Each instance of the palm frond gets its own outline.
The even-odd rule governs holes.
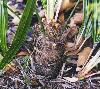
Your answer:
[[[80,73],[81,74],[80,78],[85,76],[90,70],[96,66],[97,66],[98,63],[100,63],[100,50],[98,50],[98,51],[94,57],[89,60],[89,61],[84,68]]]
[[[100,9],[100,1],[98,0],[84,0],[84,20],[86,19],[87,19],[87,18],[92,11],[92,14],[90,20],[91,21],[86,22],[84,21],[84,26],[86,26],[86,23],[88,23],[87,27],[84,32],[85,37],[86,37],[90,34],[91,34],[93,41],[94,42],[92,51],[91,51],[89,56],[87,60],[86,61],[86,62],[83,67],[82,69],[83,70],[79,72],[82,73],[83,76],[85,76],[85,74],[86,74],[94,67],[99,63],[100,63],[100,51],[99,49],[95,56],[90,59],[89,58],[91,55],[93,51],[98,44],[100,44],[100,22],[99,24],[100,18],[100,12],[99,7]]]
[[[47,0],[47,20],[48,22],[53,19],[54,15],[55,2],[57,0]]]
[[[7,0],[1,0],[0,3],[0,46],[2,47],[0,47],[2,51],[3,56],[7,50],[6,36],[7,29],[8,21],[8,16],[7,9],[8,8],[4,7],[4,3],[7,3]]]
[[[94,43],[96,43],[100,42],[100,32],[99,34],[100,28],[100,22],[99,24],[100,20],[100,9],[99,11],[100,7],[100,1],[96,0],[94,2],[94,13],[93,20],[94,22],[93,27],[94,25],[93,33],[93,37]]]
[[[29,28],[32,18],[33,13],[36,9],[36,0],[28,0],[25,8],[21,19],[19,25],[17,29],[17,31],[15,35],[14,39],[11,46],[8,50],[4,56],[4,57],[0,63],[0,69],[4,68],[4,66],[12,61],[16,54],[19,49],[24,41]]]

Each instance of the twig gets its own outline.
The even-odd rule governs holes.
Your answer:
[[[33,52],[32,52],[29,57],[30,61],[31,61],[31,65],[32,71],[35,71],[35,68],[33,64],[34,62],[32,56]]]
[[[66,83],[76,87],[75,83],[73,83],[65,79],[60,79],[60,77],[58,80],[54,80],[49,82],[56,83]]]
[[[8,77],[13,81],[18,81],[22,83],[23,84],[24,84],[23,80],[18,79],[20,78],[16,78]]]
[[[63,75],[63,74],[66,63],[63,63],[63,65],[61,71],[61,76],[60,76],[62,79]]]
[[[88,81],[89,87],[89,89],[91,89],[92,84],[91,77],[89,77]]]
[[[98,71],[98,72],[90,74],[91,75],[86,75],[85,78],[92,77],[92,76],[100,74],[100,71]]]

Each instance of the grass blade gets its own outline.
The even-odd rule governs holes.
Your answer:
[[[29,28],[32,18],[33,13],[36,9],[36,0],[28,0],[25,8],[21,19],[16,33],[13,41],[11,46],[7,52],[6,53],[3,59],[0,63],[0,69],[2,69],[6,64],[10,63],[13,59],[13,56],[14,58],[16,54],[19,49],[24,41]]]

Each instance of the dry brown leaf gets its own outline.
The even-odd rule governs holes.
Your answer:
[[[73,16],[70,20],[69,26],[72,27],[77,25],[74,23],[74,18]]]
[[[59,27],[60,24],[54,21],[56,20],[52,19],[50,23],[48,24],[46,20],[43,21],[44,25],[45,27],[46,25],[46,29],[49,30],[53,28],[54,29],[57,31]]]
[[[4,68],[4,71],[9,74],[10,73],[11,73],[16,70],[15,65],[14,63],[9,63],[11,64],[7,64]]]
[[[22,51],[18,53],[17,56],[24,56],[29,55],[29,53],[25,51]]]
[[[67,48],[71,48],[75,46],[75,43],[69,42],[67,42],[65,46]]]
[[[62,4],[61,5],[60,9],[59,13],[60,11],[58,22],[59,20],[60,24],[63,24],[64,22],[64,11],[68,10],[75,6],[76,2],[74,0],[74,2],[70,0],[63,0]],[[56,8],[57,8],[57,7],[56,6]],[[55,8],[55,10],[56,10],[56,9]]]
[[[78,29],[77,26],[74,26],[68,29],[71,31],[69,31],[68,36],[70,38],[71,38],[77,34],[78,33]]]
[[[85,39],[82,35],[81,38],[80,38],[78,43],[77,43],[78,39],[76,41],[77,44],[74,46],[76,46],[76,48],[80,47],[83,42]]]
[[[63,54],[68,55],[69,50],[70,52],[75,49],[74,48],[75,43],[69,42],[68,42],[64,45],[65,49],[65,53]]]
[[[63,24],[64,22],[64,13],[62,13],[59,15],[59,19],[58,20],[60,24]]]
[[[76,26],[77,24],[81,24],[83,20],[83,13],[79,12],[81,13],[75,13],[75,14],[70,20],[70,27]]]
[[[33,78],[32,81],[32,85],[37,86],[38,86],[38,82],[37,79]]]
[[[86,70],[84,69],[81,71],[79,71],[77,77],[79,78],[86,77],[84,76],[91,74],[91,72],[84,71]],[[89,74],[87,74],[87,73],[88,73]]]
[[[80,50],[73,50],[69,51],[67,53],[67,50],[64,54],[68,56],[75,55],[77,55],[79,51]]]
[[[83,13],[76,13],[74,16],[74,23],[77,24],[81,24],[83,20]]]
[[[76,3],[77,2],[73,2],[70,0],[63,0],[61,7],[60,12],[64,12],[63,11],[71,9]]]
[[[79,57],[78,55],[77,66],[80,67],[78,66],[83,66],[89,55],[92,49],[93,48],[88,47],[84,48],[79,54],[78,52]]]
[[[6,75],[18,75],[20,73],[20,69],[16,66],[18,65],[12,62],[11,63],[6,65],[3,70],[4,70]]]
[[[77,55],[81,49],[78,49],[81,45],[83,43],[84,39],[82,36],[78,44],[76,45],[73,44],[73,46],[68,48],[66,44],[65,45],[65,53],[63,54],[68,55]]]

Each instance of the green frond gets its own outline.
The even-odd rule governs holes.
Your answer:
[[[30,25],[32,18],[33,12],[37,11],[36,10],[36,0],[28,0],[25,8],[22,16],[18,27],[13,41],[11,46],[5,54],[4,57],[0,63],[0,69],[4,68],[5,65],[10,63],[13,59],[21,46],[24,41],[26,37],[26,35],[30,26]]]
[[[1,0],[0,3],[0,47],[2,51],[2,55],[4,55],[7,50],[6,36],[7,29],[8,25],[8,16],[7,9],[8,8],[4,7],[4,3],[7,3],[7,0]]]
[[[100,9],[99,11],[100,5],[100,1],[98,0],[84,0],[84,28],[86,26],[86,22],[87,24],[88,24],[86,30],[84,34],[86,38],[90,33],[91,33],[93,40],[94,43],[96,43],[100,42]],[[87,23],[86,20],[87,22],[88,17],[91,12],[93,12],[91,17],[90,18],[89,22]]]

